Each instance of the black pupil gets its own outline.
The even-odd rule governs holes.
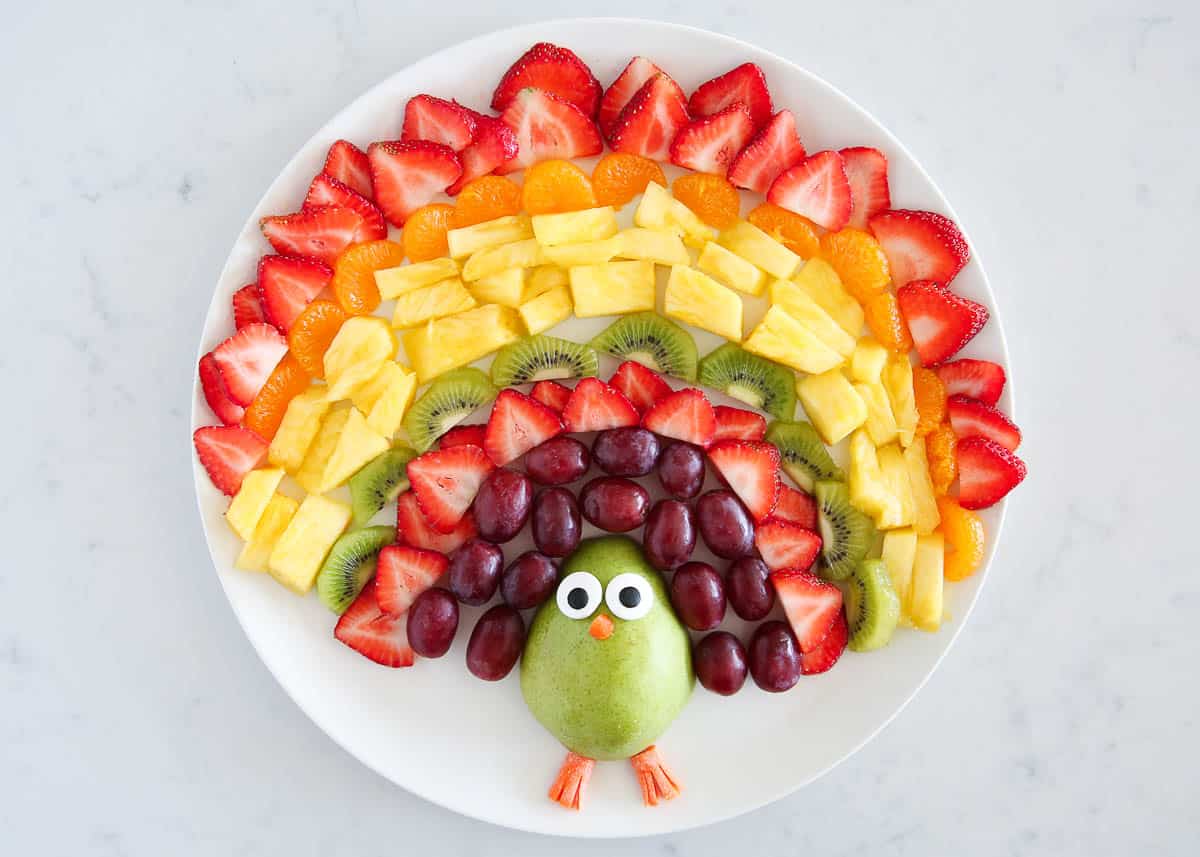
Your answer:
[[[627,608],[633,608],[639,605],[641,598],[641,593],[635,586],[626,586],[621,589],[619,595],[619,600],[622,605]]]
[[[575,587],[567,594],[567,602],[570,607],[577,610],[582,609],[588,604],[588,595],[585,589],[579,587]]]

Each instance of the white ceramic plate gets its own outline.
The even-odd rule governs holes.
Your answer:
[[[698,687],[685,711],[657,744],[686,789],[681,798],[653,809],[642,807],[635,780],[626,763],[598,764],[582,813],[568,812],[547,800],[546,793],[564,751],[532,718],[521,699],[516,671],[499,684],[477,681],[464,669],[464,644],[478,611],[465,611],[455,647],[445,658],[397,671],[375,666],[332,638],[333,617],[314,596],[298,599],[265,575],[247,574],[231,567],[240,545],[221,519],[227,502],[194,464],[198,504],[213,562],[233,609],[260,657],[304,712],[347,751],[396,784],[456,812],[513,828],[580,837],[636,836],[668,832],[718,821],[762,806],[811,782],[857,750],[895,716],[926,681],[967,621],[988,569],[947,588],[948,620],[937,635],[900,629],[887,649],[867,655],[848,653],[831,673],[802,680],[786,694],[761,693],[751,682],[733,698],[720,698]],[[832,86],[784,59],[715,33],[650,21],[605,19],[556,21],[497,32],[440,52],[394,74],[349,105],[320,130],[285,167],[246,222],[218,282],[199,342],[202,354],[232,332],[230,296],[253,277],[258,256],[269,251],[256,226],[261,216],[297,209],[331,142],[342,137],[358,143],[397,138],[405,99],[425,91],[484,109],[504,69],[535,41],[550,41],[574,49],[607,85],[634,54],[645,54],[677,78],[685,91],[741,62],[754,61],[764,68],[777,108],[792,108],[808,152],[860,144],[880,148],[889,158],[893,205],[955,214],[947,201],[911,155],[879,123]],[[1008,364],[996,303],[976,254],[953,284],[955,291],[989,306],[994,316],[966,353]],[[1003,504],[986,512],[989,564],[994,554],[1003,517]],[[555,331],[570,338],[586,337],[603,323],[571,319]],[[197,383],[193,398],[193,428],[213,422]],[[716,343],[712,337],[701,338],[701,354]],[[1008,389],[999,405],[1013,413]]]

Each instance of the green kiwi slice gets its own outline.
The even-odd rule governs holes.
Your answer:
[[[340,615],[358,595],[374,573],[379,551],[395,539],[395,528],[388,526],[372,526],[345,534],[335,542],[317,576],[316,585],[319,598],[330,610]]]
[[[876,530],[871,520],[851,503],[847,486],[843,482],[823,480],[815,482],[814,493],[818,507],[818,524],[822,539],[821,560],[821,575],[832,580],[841,580],[849,577],[859,563],[867,554],[875,540]]]
[[[483,371],[473,367],[465,367],[449,371],[437,378],[415,402],[404,417],[403,424],[410,440],[417,451],[422,452],[430,448],[441,435],[475,411],[495,398],[499,392]]]
[[[491,382],[498,387],[503,387],[540,381],[597,375],[599,367],[598,354],[594,348],[557,337],[542,335],[536,335],[521,339],[505,347],[498,352],[491,366]]]
[[[635,360],[658,372],[675,376],[693,382],[697,374],[698,352],[694,339],[685,329],[652,311],[647,311],[624,316],[600,332],[590,343],[592,347],[623,360]]]
[[[795,416],[796,399],[794,371],[746,351],[732,342],[717,348],[700,361],[698,369],[698,380],[703,385],[720,391],[768,413],[778,419],[789,420]]]
[[[863,652],[881,648],[889,642],[898,624],[900,613],[899,599],[893,587],[890,576],[882,559],[861,560],[853,569],[852,573],[842,585],[849,631],[848,647],[854,651]]]
[[[347,480],[351,498],[352,517],[351,528],[356,529],[363,527],[388,503],[395,500],[398,494],[410,487],[405,465],[416,456],[416,451],[405,445],[397,445],[372,460]]]
[[[814,427],[808,422],[775,421],[769,425],[766,434],[766,440],[772,443],[779,449],[784,470],[801,488],[812,493],[816,482],[820,480],[844,481],[845,476],[841,469],[836,465]]]

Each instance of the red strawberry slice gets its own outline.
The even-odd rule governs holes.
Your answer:
[[[260,228],[276,253],[313,259],[331,266],[343,250],[358,240],[357,236],[364,227],[364,218],[351,208],[339,206],[315,206],[296,213],[262,218]]]
[[[744,148],[754,133],[754,125],[750,114],[742,103],[735,103],[720,112],[694,120],[679,131],[670,147],[670,161],[679,166],[701,172],[725,175],[737,154]]]
[[[487,425],[481,424],[457,425],[446,431],[438,441],[438,448],[443,449],[464,445],[471,445],[483,448]]]
[[[198,371],[202,389],[206,402],[215,415],[226,425],[234,425],[240,423],[244,415],[244,408],[231,399],[221,375],[219,367],[211,351],[199,360]]]
[[[729,440],[762,441],[766,431],[766,420],[762,415],[744,409],[725,406],[715,406],[714,411],[716,422],[716,431],[714,437],[716,441]]]
[[[238,492],[245,475],[256,467],[265,458],[268,443],[252,431],[240,426],[205,426],[194,431],[193,440],[199,460],[214,485],[226,495],[233,496]]]
[[[355,191],[351,187],[322,172],[311,183],[302,207],[305,211],[320,206],[339,206],[353,210],[363,218],[363,224],[355,234],[354,243],[369,241],[381,240],[387,237],[387,226],[382,212],[368,199]]]
[[[1004,497],[1024,479],[1027,473],[1026,465],[1014,454],[995,441],[980,437],[974,437],[958,442],[956,453],[959,483],[959,503],[963,508],[974,510],[990,507]]]
[[[231,399],[239,405],[246,406],[250,404],[288,349],[287,341],[275,327],[265,323],[249,325],[243,328],[217,346],[212,353],[213,358],[220,370],[220,374]]]
[[[409,462],[406,471],[423,516],[434,529],[444,534],[452,533],[466,514],[483,480],[495,466],[482,449],[475,446],[463,445],[425,453]]]
[[[257,283],[252,283],[243,287],[234,293],[232,300],[235,329],[240,329],[250,324],[261,323],[267,321],[263,308],[259,299],[259,293]]]
[[[429,203],[458,179],[463,171],[458,154],[445,145],[421,140],[373,142],[368,151],[376,202],[389,222],[400,228],[414,210]]]
[[[501,120],[515,135],[519,147],[516,156],[498,167],[496,173],[507,174],[549,159],[569,159],[594,155],[602,151],[603,145],[598,129],[592,119],[573,104],[541,90],[527,88],[520,91],[504,110]]]
[[[785,569],[807,571],[813,564],[821,548],[822,540],[817,533],[793,523],[775,518],[771,518],[758,525],[755,534],[755,545],[767,566],[774,571]]]
[[[792,111],[784,109],[778,112],[737,155],[730,166],[728,177],[733,184],[765,195],[776,178],[785,171],[803,160],[807,155],[800,140]]]
[[[935,370],[944,386],[947,396],[962,395],[981,401],[985,404],[994,406],[1001,396],[1006,380],[1005,368],[991,361],[972,359],[961,359],[943,364]]]
[[[612,123],[609,139],[613,150],[642,156],[658,161],[666,161],[670,156],[672,142],[689,121],[683,91],[674,80],[663,72],[648,79]]]
[[[866,147],[852,147],[839,150],[851,192],[852,209],[849,226],[861,230],[867,230],[870,217],[890,208],[891,203],[887,172],[887,158],[877,149]]]
[[[686,388],[674,392],[655,403],[642,417],[642,426],[662,436],[682,440],[704,448],[710,446],[715,438],[716,426],[715,412],[710,402],[700,391],[693,388]]]
[[[561,433],[564,429],[564,423],[554,411],[532,398],[512,389],[504,389],[499,394],[493,406],[486,428],[484,449],[495,464],[501,466],[514,460],[541,443]]]
[[[936,366],[958,353],[985,325],[989,317],[987,307],[953,294],[936,282],[918,281],[898,288],[897,295],[899,306],[908,326],[923,366]]]
[[[671,394],[672,389],[662,377],[645,365],[633,360],[627,360],[620,364],[609,382],[611,386],[621,392],[639,412],[643,414],[658,401]]]
[[[714,115],[736,103],[742,104],[749,112],[755,128],[761,127],[770,120],[772,113],[771,98],[763,71],[755,63],[745,63],[700,85],[689,99],[688,106],[691,115],[699,117]]]
[[[756,521],[762,521],[771,514],[777,503],[780,482],[779,477],[780,453],[775,444],[753,441],[724,440],[714,443],[708,450],[708,457],[721,479],[732,489]]]
[[[967,262],[969,258],[969,249],[961,233],[952,220],[934,212],[906,210],[888,210],[869,218],[869,228],[881,245],[887,257],[892,281],[898,288],[916,280],[929,280],[948,285]]]
[[[832,629],[842,611],[842,590],[809,572],[790,568],[771,572],[771,580],[788,621],[803,653],[815,652]]]
[[[405,108],[401,138],[405,140],[425,140],[441,144],[459,152],[473,141],[477,114],[454,101],[449,101],[426,94],[421,94],[409,99]]]
[[[593,377],[585,377],[579,381],[563,408],[562,417],[567,432],[601,431],[619,427],[636,426],[639,421],[638,412],[625,396],[612,387]]]
[[[377,579],[372,579],[341,616],[335,626],[334,635],[336,639],[370,660],[387,667],[397,668],[411,666],[416,659],[408,640],[406,617],[385,613],[380,607],[377,596]]]
[[[796,524],[804,528],[816,532],[818,525],[818,509],[815,499],[810,495],[781,483],[779,497],[775,508],[772,514],[774,518]]]
[[[804,216],[831,231],[837,231],[846,226],[850,219],[852,207],[850,187],[840,154],[828,150],[813,154],[781,174],[772,184],[767,194],[768,201]]]
[[[532,398],[538,401],[558,414],[562,413],[573,391],[569,388],[552,380],[543,380],[536,383],[533,387],[530,394]]]
[[[419,595],[431,587],[447,570],[448,558],[439,552],[403,545],[388,545],[381,550],[378,556],[376,568],[377,600],[379,608],[384,612],[396,616],[403,615]]]
[[[635,56],[603,94],[599,106],[598,123],[602,132],[606,137],[610,136],[620,113],[649,79],[664,71],[645,57]]]
[[[801,671],[803,675],[816,675],[827,671],[834,666],[846,649],[849,633],[844,611],[839,611],[835,617],[834,621],[827,634],[814,650],[806,653],[801,651]]]
[[[287,332],[295,320],[308,304],[329,285],[333,275],[332,268],[315,260],[284,256],[268,255],[260,259],[257,283],[260,301],[267,321],[273,324],[282,332]]]
[[[993,440],[1010,451],[1014,451],[1019,447],[1021,440],[1021,431],[1006,415],[994,407],[974,399],[960,395],[950,396],[947,405],[947,414],[955,434],[960,440],[972,437],[984,437]]]
[[[601,94],[601,86],[587,65],[573,52],[543,41],[534,45],[509,68],[502,78],[493,95],[491,106],[493,110],[505,111],[523,89],[531,87],[550,94],[576,107],[588,118],[595,117]]]
[[[473,514],[468,512],[452,532],[445,534],[436,531],[428,524],[412,491],[406,491],[397,498],[397,525],[399,535],[403,542],[414,547],[450,554],[468,540],[477,536],[478,532]]]
[[[449,195],[457,195],[468,182],[492,172],[503,164],[517,156],[519,149],[517,138],[514,132],[498,118],[478,116],[476,120],[476,129],[473,142],[460,152],[460,159],[462,163],[462,176],[447,189]]]
[[[345,140],[337,140],[330,148],[323,169],[324,173],[344,184],[368,200],[373,199],[373,191],[369,161],[366,154],[353,144]]]

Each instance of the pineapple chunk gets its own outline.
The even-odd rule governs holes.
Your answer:
[[[621,261],[594,265],[573,267],[568,271],[575,313],[579,318],[621,314],[655,309],[655,290],[656,284],[654,263],[646,261]]]
[[[805,263],[793,278],[793,282],[820,306],[851,336],[858,337],[864,324],[864,313],[860,304],[843,286],[837,274],[829,263],[819,258],[812,258]]]
[[[486,304],[459,314],[427,322],[424,326],[406,332],[402,337],[406,353],[417,374],[419,384],[425,384],[444,372],[473,362],[520,338],[523,334],[523,327],[516,310],[496,304]]]
[[[448,231],[447,240],[450,256],[456,259],[466,257],[487,249],[510,243],[534,238],[530,217],[523,215],[512,215],[502,217],[489,221]]]
[[[277,468],[254,470],[246,474],[237,493],[233,498],[225,514],[226,521],[234,532],[244,541],[249,541],[267,505],[274,494],[284,475],[284,470]]]
[[[813,333],[823,342],[847,360],[854,353],[857,339],[844,331],[836,321],[809,296],[792,282],[788,280],[777,279],[771,284],[770,295],[771,304],[779,306]]]
[[[859,430],[852,435],[849,446],[849,468],[848,485],[852,503],[874,519],[898,515],[898,502],[888,491],[884,482],[876,450],[865,430]]]
[[[899,445],[894,443],[877,449],[877,456],[883,481],[887,491],[898,501],[888,509],[888,513],[877,518],[876,522],[879,529],[891,529],[913,525],[914,518],[914,499],[908,469]]]
[[[776,278],[787,279],[792,276],[800,262],[800,257],[762,230],[747,221],[738,221],[735,225],[721,233],[717,240],[723,246]]]
[[[497,274],[511,268],[531,268],[545,263],[542,248],[535,239],[527,239],[482,250],[469,257],[463,267],[462,278],[469,283],[493,274]]]
[[[382,299],[393,299],[408,292],[459,276],[461,267],[457,261],[446,257],[377,271],[373,274]]]
[[[724,284],[744,293],[757,296],[762,293],[766,282],[766,274],[754,265],[716,242],[710,241],[704,245],[696,264],[699,269]]]
[[[879,381],[865,383],[860,382],[853,385],[867,406],[868,415],[865,427],[873,443],[878,447],[896,441],[898,436],[898,430],[886,391]]]
[[[876,383],[881,381],[883,368],[886,364],[889,352],[881,344],[869,337],[864,337],[857,342],[855,350],[850,359],[850,367],[851,377],[856,381],[867,383]]]
[[[529,271],[523,303],[556,287],[569,285],[569,278],[566,271],[562,268],[554,265],[543,265]]]
[[[916,627],[930,632],[939,630],[943,614],[944,576],[944,540],[940,533],[918,536],[907,613]]]
[[[545,248],[559,245],[598,241],[616,235],[618,226],[615,210],[609,205],[583,210],[532,216],[532,229],[537,242]]]
[[[805,373],[820,373],[840,366],[844,361],[841,355],[831,349],[781,308],[773,306],[769,308],[762,319],[745,340],[743,347],[748,351]]]
[[[883,536],[881,558],[884,562],[899,600],[903,612],[907,614],[918,536],[912,528],[888,530]]]
[[[375,374],[384,360],[394,357],[396,350],[396,341],[385,320],[373,316],[357,316],[344,322],[324,355],[324,369],[328,387],[326,395],[330,401],[337,401],[348,397],[354,389]]]
[[[356,408],[352,408],[322,475],[317,493],[324,494],[341,485],[367,463],[390,448],[388,439],[371,430],[364,415]]]
[[[517,309],[529,335],[536,335],[569,318],[573,310],[573,306],[570,289],[566,286],[557,286],[530,299]]]
[[[940,516],[928,468],[925,439],[918,436],[904,451],[904,459],[908,472],[914,503],[913,526],[917,533],[924,535],[933,531],[940,523]]]
[[[466,289],[461,279],[452,278],[433,285],[411,291],[402,295],[397,298],[391,326],[398,329],[415,327],[433,319],[455,314],[475,307],[479,304],[474,294]]]
[[[318,493],[326,466],[336,447],[340,435],[350,416],[351,406],[344,404],[330,411],[322,420],[319,431],[310,444],[301,466],[293,475],[297,482],[310,494]]]
[[[299,506],[298,502],[290,497],[276,493],[270,497],[266,506],[251,537],[243,547],[235,562],[235,567],[248,571],[266,571],[270,555],[276,542],[291,520]]]
[[[619,248],[617,238],[613,236],[605,239],[543,248],[543,255],[548,262],[567,268],[585,265],[600,264],[611,260],[616,254]]]
[[[323,386],[313,386],[291,399],[282,421],[268,449],[268,461],[272,466],[282,468],[289,473],[294,473],[301,467],[310,445],[319,432],[323,420],[331,405],[325,394],[327,389]]]
[[[663,186],[653,182],[647,185],[634,215],[634,222],[636,226],[648,229],[671,232],[682,237],[685,243],[699,247],[713,238],[714,231],[683,203],[675,200]]]
[[[867,418],[867,405],[839,370],[833,369],[820,374],[811,375],[798,381],[796,386],[797,394],[806,413],[826,444],[832,445],[840,441],[864,423]]]
[[[736,293],[705,274],[682,265],[672,266],[664,297],[664,312],[668,316],[716,334],[734,342],[740,342],[742,335],[742,300]]]
[[[690,264],[690,257],[680,236],[674,232],[636,227],[619,231],[615,237],[617,241],[617,257],[625,259],[650,261],[661,265]]]
[[[889,400],[896,419],[901,444],[906,447],[912,443],[919,416],[916,408],[912,368],[907,355],[899,355],[891,354],[882,372],[883,385],[888,392]]]
[[[300,505],[274,546],[268,561],[268,570],[275,579],[298,594],[306,594],[312,587],[316,576],[333,544],[345,529],[351,519],[351,509],[349,505],[317,495],[308,495]]]
[[[413,400],[417,384],[416,373],[393,361],[386,361],[375,376],[355,391],[352,399],[354,404],[366,417],[368,428],[387,439],[393,437],[399,429],[404,415]]]
[[[504,271],[481,278],[470,285],[470,293],[478,303],[493,303],[516,308],[523,301],[526,290],[526,270],[521,268],[511,268]],[[472,308],[468,306],[459,311]],[[473,301],[472,306],[476,305]]]

